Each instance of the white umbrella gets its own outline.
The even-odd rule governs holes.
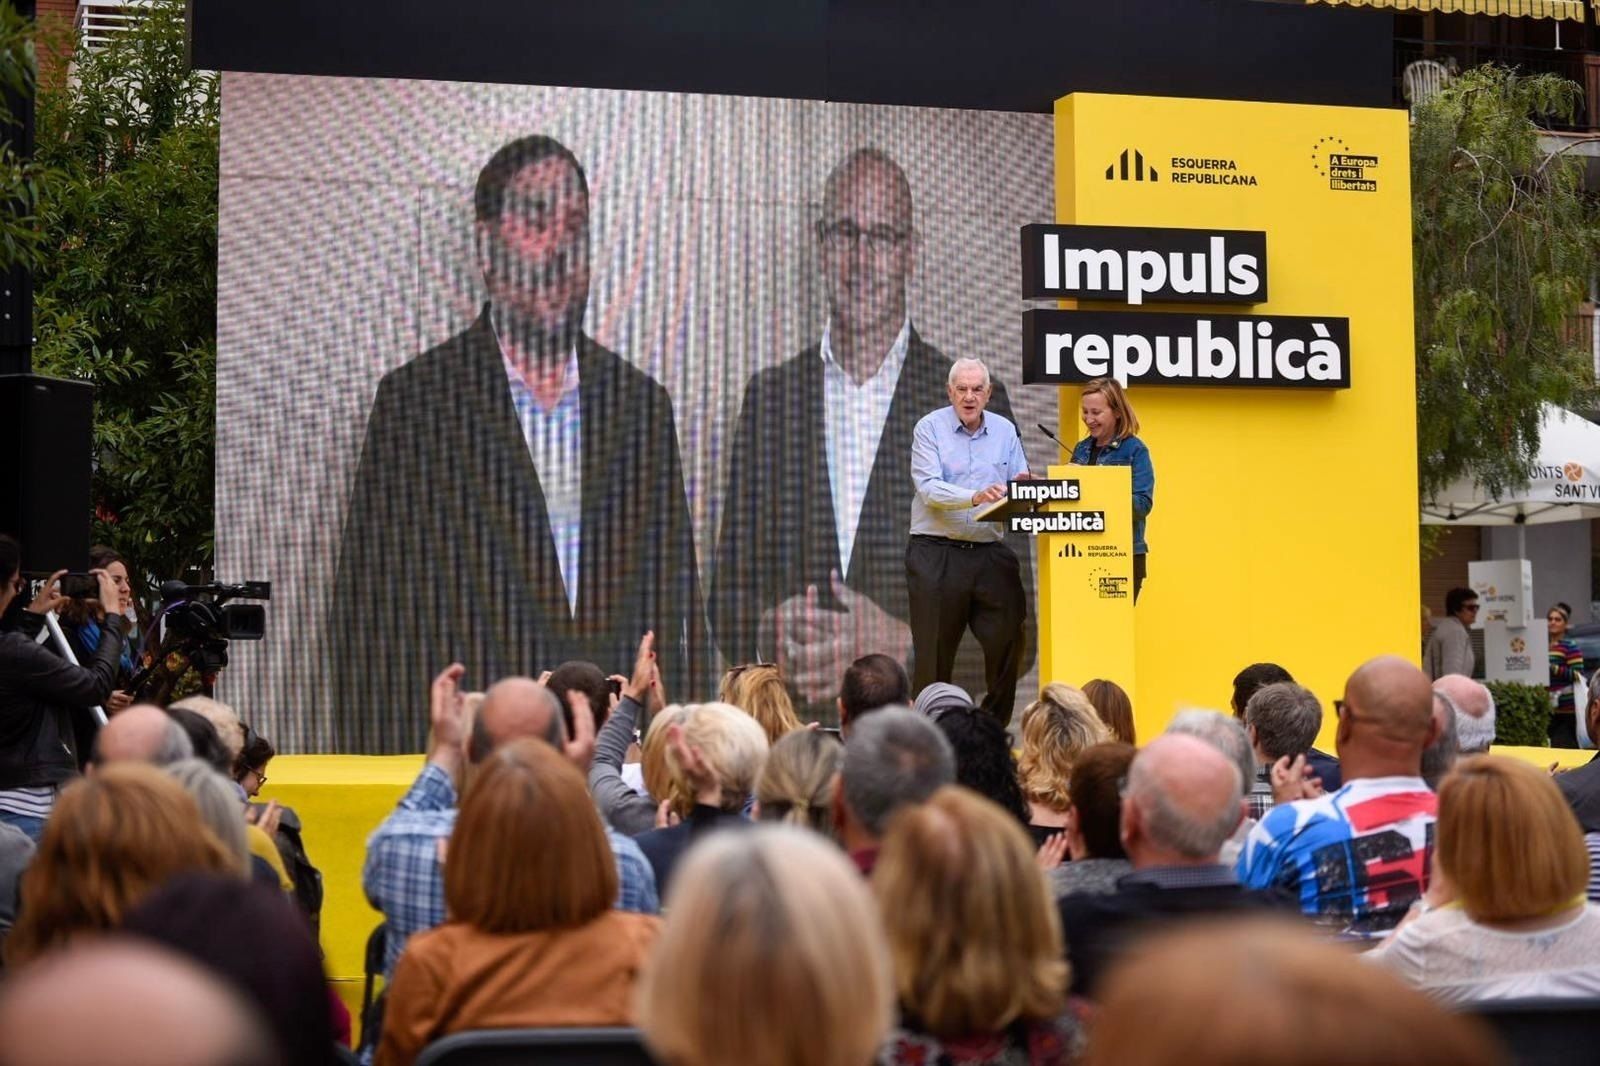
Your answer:
[[[1443,489],[1420,509],[1423,524],[1522,525],[1600,518],[1600,426],[1555,405],[1545,404],[1542,409],[1540,440],[1527,485],[1495,498],[1470,479],[1460,479]]]

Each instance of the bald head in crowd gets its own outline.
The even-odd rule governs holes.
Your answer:
[[[1383,656],[1364,663],[1348,678],[1338,722],[1337,744],[1344,780],[1390,776],[1419,776],[1423,750],[1436,738],[1439,728],[1433,717],[1434,693],[1426,674],[1410,662],[1396,656]]]
[[[489,688],[474,718],[468,755],[471,762],[479,763],[495,749],[512,740],[528,737],[542,739],[559,749],[567,742],[559,699],[549,689],[526,677],[512,677],[501,680]]]
[[[1496,724],[1495,705],[1492,695],[1485,685],[1463,675],[1451,674],[1439,678],[1433,684],[1434,691],[1444,697],[1454,714],[1454,723],[1461,754],[1480,754],[1488,751],[1495,738]]]
[[[284,1062],[257,1016],[238,996],[209,973],[163,948],[132,940],[96,940],[55,953],[9,976],[0,994],[0,1066],[56,1066],[115,1063],[121,1066],[279,1066]]]
[[[1192,735],[1168,733],[1156,739],[1138,753],[1130,766],[1121,817],[1121,836],[1125,850],[1136,870],[1157,866],[1216,864],[1222,845],[1231,837],[1246,814],[1239,767],[1211,744]]]
[[[136,704],[112,716],[96,735],[92,762],[97,767],[119,762],[139,762],[163,766],[194,756],[193,746],[182,726],[162,709],[150,704]]]

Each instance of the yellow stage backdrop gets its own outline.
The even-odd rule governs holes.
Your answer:
[[[1332,704],[1353,666],[1382,652],[1420,657],[1408,123],[1403,110],[1074,94],[1056,104],[1057,222],[1074,224],[1266,231],[1268,301],[1251,306],[1144,305],[1135,309],[1349,318],[1349,389],[1137,385],[1130,391],[1156,471],[1155,507],[1147,522],[1148,578],[1136,611],[1136,711],[1140,736],[1151,736],[1183,706],[1227,707],[1232,675],[1252,661],[1280,662],[1330,706],[1321,741],[1332,744]],[[1061,432],[1083,436],[1075,388],[1061,388]],[[1124,305],[1085,302],[1084,309],[1115,310]]]

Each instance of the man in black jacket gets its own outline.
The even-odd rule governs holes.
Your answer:
[[[904,552],[914,490],[910,469],[912,435],[919,418],[948,404],[946,384],[952,361],[920,336],[911,321],[906,292],[919,247],[909,184],[900,166],[878,148],[861,148],[849,154],[828,177],[816,234],[830,314],[818,344],[754,376],[747,385],[734,440],[721,530],[709,596],[715,639],[730,663],[777,662],[810,717],[833,725],[838,719],[833,697],[850,662],[867,653],[884,653],[905,664],[912,651]],[[986,684],[981,651],[968,641],[956,665],[955,681],[976,693]],[[1030,543],[1017,536],[1008,540],[1021,559],[1023,588],[1030,591]],[[1012,419],[1005,388],[996,381],[990,409]],[[1025,646],[1021,674],[1032,664],[1032,646]]]
[[[54,574],[26,610],[10,610],[24,586],[20,573],[21,550],[13,538],[0,534],[0,618],[6,618],[9,626],[0,636],[0,820],[12,824],[37,841],[60,787],[79,773],[72,715],[106,702],[116,683],[127,625],[121,591],[105,571],[95,571],[100,583],[99,597],[107,612],[102,639],[89,662],[78,667],[35,641],[47,613],[65,601],[56,588],[62,573]]]
[[[1586,765],[1556,775],[1554,780],[1573,811],[1585,833],[1600,832],[1600,755],[1596,755]],[[1600,670],[1589,680],[1589,705],[1579,712],[1586,715],[1586,727],[1591,738],[1600,737],[1600,686]]]
[[[1115,893],[1067,895],[1058,902],[1072,975],[1072,992],[1094,998],[1099,979],[1138,935],[1187,919],[1278,906],[1271,896],[1246,890],[1219,857],[1221,847],[1234,833],[1244,816],[1240,770],[1216,748],[1193,736],[1167,733],[1142,749],[1130,765],[1121,811],[1120,837],[1134,871],[1119,879]]]
[[[326,661],[333,678],[335,747],[344,752],[387,753],[423,751],[428,722],[415,697],[447,663],[462,662],[473,687],[540,670],[565,660],[629,663],[642,631],[654,630],[672,697],[703,696],[711,674],[691,528],[670,397],[661,385],[582,331],[590,274],[588,187],[580,164],[568,149],[549,137],[529,136],[502,147],[481,171],[475,193],[477,253],[489,298],[479,318],[463,332],[385,375],[378,389],[349,503],[331,609]]]

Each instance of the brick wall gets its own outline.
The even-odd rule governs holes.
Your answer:
[[[42,79],[48,82],[63,76],[70,58],[77,7],[77,0],[36,0],[36,12],[40,27],[40,46],[39,50]]]
[[[1422,603],[1429,607],[1436,618],[1443,616],[1445,597],[1450,588],[1468,585],[1468,563],[1481,558],[1481,528],[1474,526],[1453,526],[1445,529],[1439,542],[1439,553],[1433,557],[1423,561],[1421,567]]]

